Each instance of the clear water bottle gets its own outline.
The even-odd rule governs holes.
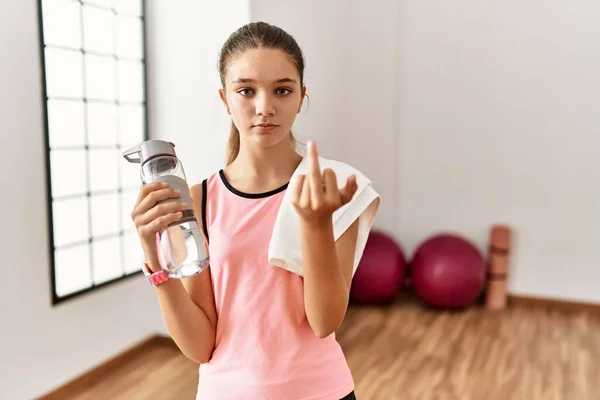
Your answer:
[[[156,205],[172,202],[183,202],[189,205],[184,211],[181,219],[172,223],[160,233],[160,240],[157,244],[159,260],[162,268],[170,278],[183,278],[195,275],[203,271],[208,267],[209,261],[208,252],[193,209],[190,193],[181,161],[176,156],[173,143],[160,140],[147,140],[123,152],[123,156],[128,162],[141,164],[140,173],[142,183],[146,184],[158,181],[168,183],[169,187],[179,190],[181,194],[179,198],[162,200]]]

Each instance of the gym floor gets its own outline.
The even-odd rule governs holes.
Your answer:
[[[540,306],[515,305],[502,312],[488,312],[478,306],[459,312],[440,312],[428,309],[409,299],[385,307],[351,306],[346,319],[338,334],[338,339],[345,351],[356,382],[356,392],[359,400],[472,400],[533,400],[537,399],[576,400],[600,399],[600,386],[592,381],[600,376],[600,316],[595,312],[583,309],[566,312],[556,308]],[[171,345],[157,345],[151,350],[110,372],[106,377],[72,399],[81,400],[104,399],[178,399],[193,399],[197,382],[197,366],[183,356]]]
[[[357,393],[362,400],[434,400],[438,399],[483,400],[532,400],[536,399],[575,400],[600,399],[600,386],[592,381],[600,376],[600,317],[596,311],[584,310],[567,312],[552,307],[517,305],[501,312],[492,313],[476,306],[461,312],[440,312],[426,309],[413,302],[403,302],[386,309],[373,307],[351,308],[338,337],[345,350],[356,381]]]

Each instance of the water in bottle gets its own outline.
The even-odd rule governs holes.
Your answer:
[[[160,140],[147,140],[123,152],[124,158],[129,162],[141,164],[140,173],[142,183],[146,184],[158,181],[168,183],[169,187],[179,190],[181,194],[179,198],[162,200],[156,205],[172,202],[183,202],[189,205],[184,211],[181,219],[172,223],[162,231],[157,239],[158,255],[161,266],[170,278],[183,278],[195,275],[205,270],[209,263],[208,251],[193,208],[190,193],[182,163],[176,156],[173,143]]]

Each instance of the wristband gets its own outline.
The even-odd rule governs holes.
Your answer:
[[[165,271],[161,269],[160,271],[153,273],[150,269],[147,263],[143,263],[142,269],[151,286],[157,286],[169,280],[169,278]]]

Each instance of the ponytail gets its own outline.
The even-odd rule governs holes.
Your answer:
[[[225,165],[230,165],[235,159],[239,153],[240,147],[240,136],[239,131],[235,125],[233,121],[231,123],[231,129],[229,138],[228,142],[227,157],[227,164]]]

